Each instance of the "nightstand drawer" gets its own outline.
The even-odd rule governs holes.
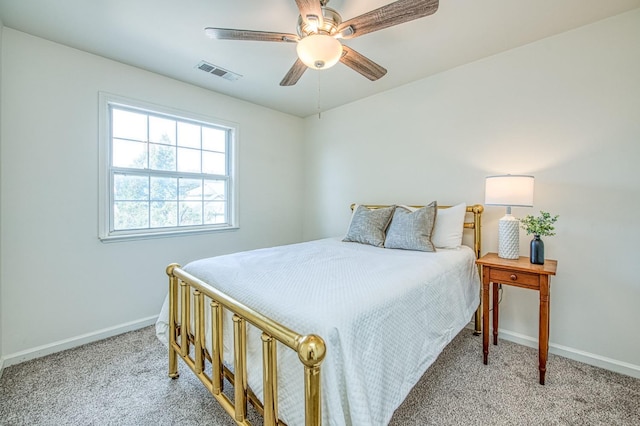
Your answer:
[[[518,284],[529,287],[539,287],[539,275],[530,273],[496,269],[495,268],[491,268],[489,276],[490,281],[500,283],[514,284]]]

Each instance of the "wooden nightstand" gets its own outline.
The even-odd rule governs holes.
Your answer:
[[[482,304],[483,360],[484,364],[488,364],[489,332],[489,284],[493,283],[492,289],[493,305],[493,344],[497,346],[499,309],[498,304],[498,284],[510,285],[539,291],[540,304],[539,309],[539,360],[540,384],[544,385],[548,352],[549,330],[550,276],[556,274],[557,260],[546,259],[543,265],[531,264],[527,256],[512,260],[500,258],[496,253],[488,253],[475,262],[482,267]]]

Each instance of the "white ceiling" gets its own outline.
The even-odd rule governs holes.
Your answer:
[[[295,87],[282,87],[278,84],[296,59],[295,45],[291,43],[215,40],[206,37],[203,30],[206,26],[295,33],[298,11],[294,0],[0,0],[0,18],[5,26],[248,101],[302,117],[314,114],[320,109],[326,110],[519,46],[639,7],[639,0],[441,0],[439,10],[433,15],[346,41],[348,45],[386,68],[389,73],[373,83],[341,63],[330,69],[321,71],[307,70]],[[328,5],[338,11],[346,20],[386,4],[391,0],[331,0]],[[240,80],[233,82],[210,75],[194,67],[202,59],[243,76]]]

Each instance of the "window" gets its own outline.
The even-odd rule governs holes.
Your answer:
[[[227,229],[236,227],[234,202],[235,198],[233,174],[234,169],[233,154],[236,127],[212,120],[120,98],[101,93],[101,191],[101,239],[137,238],[180,233]]]

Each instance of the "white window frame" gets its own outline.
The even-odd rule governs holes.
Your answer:
[[[200,233],[225,231],[239,228],[238,217],[238,191],[236,179],[237,173],[237,151],[239,128],[237,124],[215,118],[200,115],[107,93],[99,92],[99,239],[105,242],[175,236]],[[132,110],[137,110],[144,114],[155,115],[228,130],[226,149],[227,172],[226,176],[227,186],[227,200],[226,213],[227,223],[221,224],[210,224],[128,230],[113,230],[113,175],[118,168],[112,166],[111,106]],[[171,172],[176,176],[193,177],[192,173]],[[153,176],[151,171],[144,175]],[[203,177],[207,174],[198,174]]]

